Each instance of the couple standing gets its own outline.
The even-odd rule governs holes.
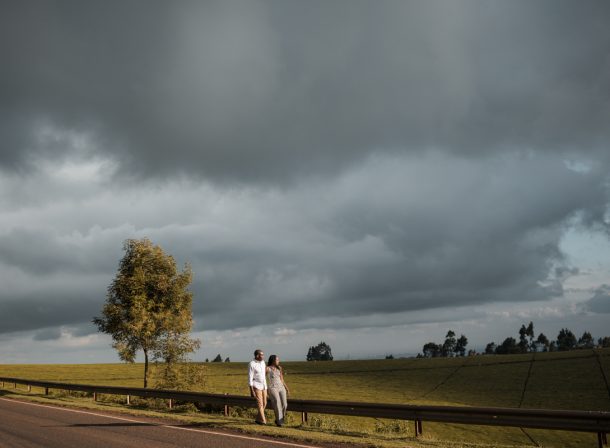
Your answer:
[[[270,355],[267,365],[265,365],[263,350],[257,349],[254,353],[254,360],[249,363],[249,384],[251,396],[256,398],[258,406],[258,414],[255,422],[258,424],[266,424],[266,420],[264,411],[267,404],[267,392],[268,392],[275,414],[276,418],[275,422],[278,427],[283,425],[287,407],[287,397],[289,390],[284,380],[282,367],[280,365],[279,357],[275,355]],[[267,383],[267,374],[270,380]]]

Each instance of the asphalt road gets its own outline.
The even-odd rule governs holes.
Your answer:
[[[75,410],[0,398],[0,448],[119,448],[170,448],[174,447],[189,448],[193,447],[236,448],[314,448],[309,445],[292,443],[198,428],[191,425],[180,426],[153,419],[137,417],[124,417],[98,412]]]

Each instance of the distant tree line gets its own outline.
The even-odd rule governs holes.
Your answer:
[[[518,332],[519,336],[519,341],[512,337],[507,337],[499,346],[492,342],[488,343],[485,349],[485,354],[513,354],[535,352],[546,352],[565,351],[581,349],[588,349],[598,347],[610,347],[610,337],[601,337],[596,341],[590,332],[586,331],[578,339],[573,332],[567,328],[562,328],[558,334],[556,340],[549,340],[544,333],[539,333],[537,337],[535,335],[533,322],[529,322],[528,326],[522,325]]]
[[[484,354],[514,354],[536,352],[549,352],[596,348],[594,347],[605,348],[610,347],[610,337],[600,337],[596,341],[590,332],[586,331],[578,339],[573,332],[567,328],[563,328],[559,331],[556,340],[550,340],[542,333],[535,335],[533,321],[526,325],[522,325],[518,332],[519,336],[518,340],[512,337],[507,337],[499,346],[494,342],[487,343]],[[418,358],[465,356],[468,339],[463,334],[456,340],[456,333],[452,330],[448,330],[444,342],[440,343],[430,342],[423,345],[422,353],[417,354]],[[469,350],[468,355],[476,355],[476,350]]]
[[[462,334],[459,338],[456,339],[456,334],[453,330],[449,330],[446,335],[445,339],[443,343],[428,342],[423,347],[423,354],[418,354],[418,357],[432,358],[433,357],[442,357],[465,356],[468,340],[466,336]]]

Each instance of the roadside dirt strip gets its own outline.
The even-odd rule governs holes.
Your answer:
[[[126,418],[103,413],[77,410],[25,402],[0,397],[0,447],[39,448],[138,448],[145,446],[149,448],[170,448],[174,447],[191,448],[207,447],[228,448],[318,448],[311,445],[279,441],[273,439],[202,429],[194,425],[176,425],[150,418]]]

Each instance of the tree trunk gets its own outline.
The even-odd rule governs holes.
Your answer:
[[[148,380],[148,350],[146,349],[144,349],[144,355],[145,359],[144,368],[144,388],[147,388]]]

